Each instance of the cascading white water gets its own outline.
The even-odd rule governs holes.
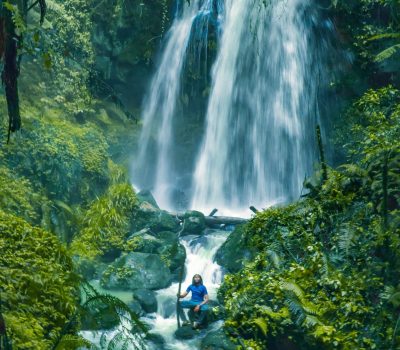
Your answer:
[[[215,262],[213,262],[215,254],[219,248],[227,238],[228,232],[226,231],[207,229],[202,236],[187,236],[180,238],[180,242],[184,245],[187,255],[185,265],[186,276],[182,284],[182,292],[191,284],[191,280],[194,274],[200,274],[207,288],[210,300],[216,300],[217,290],[223,278],[223,273],[221,267]],[[158,307],[157,313],[147,315],[141,319],[151,327],[151,332],[161,335],[165,341],[164,350],[186,350],[197,349],[202,338],[205,334],[192,340],[181,341],[174,338],[174,333],[177,329],[176,310],[176,295],[178,291],[178,283],[173,283],[169,287],[156,292]],[[102,332],[90,331],[82,331],[81,336],[99,346]],[[111,294],[128,303],[132,300],[132,292],[124,291],[112,291]],[[122,330],[121,326],[105,332],[103,335],[106,345],[118,333]],[[101,288],[98,281],[91,281],[92,285],[100,292],[105,293],[111,292]],[[207,332],[217,329],[221,326],[221,322],[215,322],[210,325],[205,332]],[[148,350],[161,350],[157,348],[153,348],[148,344]],[[131,345],[128,350],[132,350],[135,348]]]
[[[150,87],[149,94],[144,104],[143,115],[143,128],[139,142],[140,148],[138,159],[135,165],[133,173],[138,175],[141,187],[151,187],[160,205],[164,208],[173,208],[170,198],[175,178],[179,175],[174,167],[173,143],[174,139],[173,121],[181,88],[181,77],[188,51],[188,47],[193,31],[200,47],[207,45],[208,29],[208,22],[214,9],[214,0],[195,0],[188,5],[186,0],[183,5],[183,12],[178,11],[176,18],[167,34],[166,42],[162,57]]]
[[[189,198],[189,207],[206,212],[215,207],[224,212],[243,213],[251,205],[261,208],[298,197],[303,179],[311,174],[315,155],[315,128],[318,118],[317,98],[318,86],[326,77],[324,64],[329,51],[328,35],[319,35],[321,20],[314,0],[199,0],[188,2],[180,0],[182,13],[177,16],[168,34],[164,50],[144,106],[143,116],[144,124],[139,144],[140,152],[133,174],[140,179],[133,181],[141,188],[150,188],[163,208],[176,209],[173,190],[185,191]],[[185,151],[186,145],[176,134],[176,129],[183,130],[186,122],[191,125],[177,109],[184,94],[181,85],[187,62],[192,51],[199,52],[207,45],[208,22],[216,19],[218,29],[218,52],[212,71],[212,84],[203,93],[209,94],[205,117],[197,122],[202,136],[196,146]],[[192,161],[182,162],[183,154]],[[179,177],[189,178],[183,184]]]
[[[320,54],[321,44],[316,41],[312,33],[312,26],[317,19],[310,0],[274,0],[267,7],[260,1],[226,0],[225,22],[218,56],[213,69],[213,80],[206,120],[206,131],[194,175],[194,193],[191,206],[205,212],[215,207],[239,211],[252,205],[260,207],[298,197],[305,176],[311,174],[315,151],[314,134],[316,119],[316,92],[321,69]]]
[[[221,268],[217,263],[213,262],[214,257],[218,249],[226,239],[228,233],[226,231],[210,230],[203,236],[197,237],[190,236],[185,237],[180,240],[185,247],[187,256],[185,264],[186,277],[182,284],[182,291],[186,289],[191,283],[193,275],[197,273],[201,275],[209,293],[210,300],[216,300],[217,289],[222,281],[223,275]],[[197,337],[197,339],[181,341],[174,338],[174,333],[177,329],[176,310],[176,295],[178,291],[178,283],[174,283],[169,287],[157,292],[158,309],[157,313],[154,317],[145,319],[152,327],[151,331],[162,335],[166,342],[165,349],[176,350],[184,350],[197,349],[201,338]],[[219,322],[209,326],[208,332],[220,326]],[[185,298],[190,298],[190,295]]]

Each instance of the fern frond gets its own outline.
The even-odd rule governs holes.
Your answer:
[[[63,350],[80,349],[99,350],[99,349],[96,345],[85,339],[79,336],[73,335],[64,335],[63,337],[56,347],[55,350]]]
[[[269,259],[276,269],[279,269],[281,264],[281,260],[280,257],[276,251],[271,249],[268,249],[266,252],[267,255]]]
[[[338,245],[339,249],[343,252],[346,257],[350,254],[350,250],[354,245],[355,244],[354,239],[354,233],[348,226],[340,229],[339,234],[340,234],[339,239]]]
[[[304,298],[304,293],[300,286],[294,282],[291,281],[287,282],[285,281],[280,283],[281,289],[282,289],[286,291],[292,292],[297,298],[302,299]]]
[[[313,315],[307,315],[304,320],[303,325],[307,327],[311,328],[317,325],[323,325],[323,324],[319,319],[319,318]]]
[[[375,62],[381,62],[389,58],[395,54],[400,48],[400,44],[396,44],[380,52],[375,58]]]
[[[367,40],[371,41],[383,39],[390,39],[388,38],[395,39],[400,39],[400,33],[381,33],[383,34],[378,34],[371,37]]]
[[[265,337],[267,334],[267,323],[265,319],[261,318],[257,318],[251,321],[262,331],[262,332]]]

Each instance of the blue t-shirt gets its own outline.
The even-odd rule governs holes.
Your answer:
[[[187,292],[191,291],[192,292],[191,299],[192,301],[201,302],[204,300],[204,295],[207,295],[208,293],[206,287],[203,285],[199,285],[191,284],[186,290]]]

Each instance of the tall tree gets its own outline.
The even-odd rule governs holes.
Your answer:
[[[18,48],[22,46],[23,38],[23,34],[22,27],[26,24],[27,12],[38,5],[40,9],[40,23],[42,25],[46,11],[46,4],[45,0],[37,0],[30,4],[28,0],[2,0],[0,11],[0,58],[3,62],[2,82],[5,87],[5,91],[7,104],[9,121],[8,132],[8,141],[11,133],[21,129],[21,118],[19,105],[18,84],[18,78],[20,71],[20,64],[21,58],[18,52]]]

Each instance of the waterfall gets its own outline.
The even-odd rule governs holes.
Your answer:
[[[208,291],[209,297],[211,301],[216,301],[217,291],[219,286],[222,281],[223,275],[221,268],[216,262],[213,262],[216,252],[226,239],[228,232],[216,230],[209,230],[202,236],[189,236],[181,238],[180,242],[185,246],[187,257],[185,263],[186,276],[182,284],[182,292],[191,284],[193,275],[197,273],[201,275]],[[175,350],[181,350],[198,349],[202,337],[196,337],[195,339],[182,341],[175,339],[174,334],[177,328],[176,311],[176,296],[178,289],[178,283],[174,283],[169,287],[157,292],[158,309],[156,314],[145,319],[152,327],[151,331],[162,335],[166,342],[166,349]],[[209,326],[207,332],[217,328],[222,325],[218,322]],[[191,298],[188,295],[186,299]]]
[[[240,211],[252,204],[259,208],[298,197],[305,177],[311,174],[315,151],[314,132],[317,119],[316,105],[318,82],[322,73],[319,49],[324,47],[313,35],[312,27],[318,20],[310,0],[276,0],[269,6],[263,5],[261,1],[248,1],[226,0],[226,16],[219,53],[213,69],[211,93],[206,118],[206,131],[194,174],[194,191],[192,207],[206,212],[214,207]]]
[[[331,50],[329,39],[333,30],[330,20],[322,20],[314,0],[197,0],[180,2],[181,9],[168,33],[158,68],[154,76],[143,110],[143,129],[139,143],[140,152],[134,172],[134,183],[140,188],[149,188],[163,208],[174,210],[191,208],[207,212],[216,206],[220,211],[243,215],[251,204],[261,209],[277,203],[290,201],[299,197],[304,178],[311,175],[316,158],[315,125],[320,122],[318,103],[320,86],[326,86],[326,62]],[[192,118],[194,106],[183,108],[189,89],[185,68],[191,60],[208,61],[201,53],[207,51],[208,29],[212,21],[217,23],[217,50],[209,78],[204,71],[205,79],[211,78],[199,99],[206,96],[201,117]],[[188,202],[182,207],[177,207],[177,196],[185,192]],[[194,146],[188,146],[190,137]],[[189,102],[195,104],[196,97]],[[186,133],[186,140],[180,137]]]
[[[181,84],[182,74],[189,49],[190,41],[195,41],[197,46],[197,55],[201,56],[201,52],[207,46],[208,36],[208,24],[216,11],[216,17],[221,9],[221,2],[213,0],[194,0],[189,6],[185,0],[183,6],[178,2],[176,18],[167,34],[165,47],[156,72],[151,83],[148,95],[144,103],[143,112],[143,129],[139,140],[140,150],[138,158],[135,163],[133,172],[137,177],[134,182],[139,183],[140,187],[150,187],[154,193],[159,204],[164,208],[172,208],[171,197],[176,187],[174,183],[180,172],[174,165],[175,146],[174,132],[173,128],[176,117],[178,100],[181,93]]]
[[[185,272],[185,278],[182,284],[182,291],[186,289],[191,283],[194,274],[200,274],[208,291],[210,301],[216,301],[217,291],[220,284],[223,278],[223,273],[221,268],[217,263],[213,261],[216,253],[226,239],[229,232],[221,230],[208,229],[200,236],[193,235],[181,237],[180,242],[184,246],[186,251]],[[176,308],[176,295],[178,291],[178,283],[172,283],[169,287],[157,291],[156,295],[158,306],[157,312],[142,317],[141,320],[151,327],[151,332],[161,335],[165,341],[165,347],[162,349],[175,350],[180,350],[199,349],[201,339],[210,331],[215,330],[221,327],[221,322],[213,322],[201,335],[189,340],[179,340],[174,337],[174,334],[177,329]],[[110,293],[127,303],[132,300],[132,292],[124,291],[109,291],[105,290],[100,287],[99,281],[91,281],[92,285],[101,292],[106,293]],[[79,333],[86,339],[97,345],[101,343],[101,332],[91,331],[83,331]],[[123,329],[120,325],[117,328],[106,331],[103,337],[106,344],[119,332]],[[160,350],[148,344],[147,350]],[[133,350],[134,346],[129,346],[127,350]],[[102,348],[106,348],[104,344]],[[190,298],[190,295],[185,298]]]

